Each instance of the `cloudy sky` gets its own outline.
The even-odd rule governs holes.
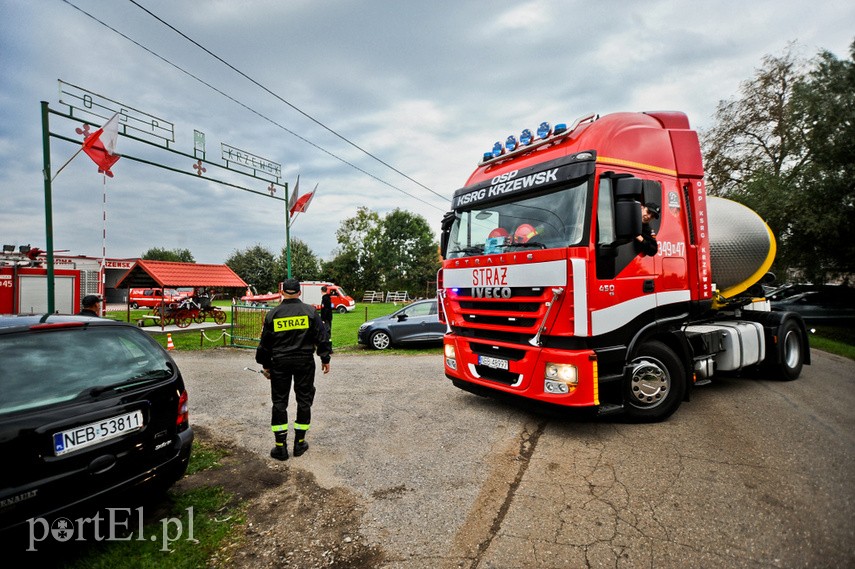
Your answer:
[[[833,0],[810,3],[782,0],[696,2],[687,0],[613,1],[539,0],[534,2],[284,0],[209,1],[119,0],[0,0],[0,238],[4,244],[45,246],[45,217],[40,100],[61,113],[58,79],[174,125],[173,150],[192,156],[195,130],[205,133],[207,161],[221,164],[221,142],[281,164],[281,181],[293,187],[299,173],[301,194],[318,185],[318,193],[307,213],[299,215],[290,231],[323,259],[332,258],[338,226],[363,206],[383,214],[399,207],[422,215],[436,228],[454,190],[462,186],[484,151],[497,141],[544,122],[568,122],[592,112],[682,110],[697,129],[710,128],[718,101],[736,96],[740,83],[752,77],[765,55],[780,55],[793,40],[807,58],[824,48],[844,59],[855,36],[855,2]],[[209,164],[206,174],[259,192],[253,193],[126,159],[118,161],[107,181],[82,153],[57,176],[52,185],[54,249],[92,256],[101,256],[103,192],[107,194],[107,257],[135,257],[152,247],[190,249],[198,262],[223,263],[234,251],[260,244],[277,253],[285,244],[284,203],[268,197],[267,183],[231,174]],[[117,151],[193,174],[192,159],[120,136]],[[53,173],[80,147],[52,136],[50,148]],[[49,131],[78,141],[81,123],[51,114]]]

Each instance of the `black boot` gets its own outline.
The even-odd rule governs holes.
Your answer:
[[[276,439],[276,446],[274,446],[270,453],[271,458],[282,461],[287,460],[289,456],[287,448],[287,436],[280,436],[277,432]]]
[[[289,454],[286,445],[278,445],[274,446],[270,453],[271,458],[282,461],[288,460]]]
[[[295,430],[295,442],[293,452],[294,456],[296,457],[300,456],[305,453],[308,449],[309,445],[305,440],[306,430]]]

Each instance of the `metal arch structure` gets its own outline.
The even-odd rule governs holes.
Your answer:
[[[50,130],[50,114],[84,124],[77,132],[86,136],[90,127],[98,128],[117,112],[120,118],[119,136],[160,149],[193,162],[191,169],[185,170],[128,154],[116,154],[126,159],[180,174],[204,178],[209,181],[283,202],[285,213],[288,272],[290,276],[290,218],[288,208],[288,183],[281,180],[281,165],[221,142],[222,163],[212,161],[207,158],[204,133],[195,129],[193,154],[171,148],[175,141],[174,125],[170,122],[66,82],[59,80],[60,104],[68,106],[67,112],[51,109],[46,101],[41,101],[41,112],[43,147],[43,173],[44,179],[47,282],[47,307],[49,314],[55,311],[55,297],[52,203],[52,183],[50,137],[81,146],[81,141]],[[262,191],[207,175],[207,166],[270,184]],[[282,190],[283,198],[276,195],[277,188]]]

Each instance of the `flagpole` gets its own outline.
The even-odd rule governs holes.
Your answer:
[[[83,151],[83,147],[81,146],[57,171],[53,176],[50,181],[56,180],[55,179],[58,175],[79,153]]]
[[[45,209],[46,251],[47,257],[46,261],[47,299],[47,313],[52,314],[55,310],[54,256],[52,218],[52,192],[50,166],[49,115],[48,102],[42,100],[41,107],[43,146],[43,164]]]
[[[292,278],[291,271],[291,261],[290,238],[290,212],[288,200],[286,200],[285,205],[286,236],[286,257],[287,277],[288,279]]]

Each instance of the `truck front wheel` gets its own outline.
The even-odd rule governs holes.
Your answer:
[[[653,341],[641,345],[636,356],[630,363],[630,371],[625,381],[624,399],[627,416],[632,420],[639,422],[655,422],[664,420],[676,411],[682,401],[686,389],[684,368],[678,357],[665,345],[660,342]]]

